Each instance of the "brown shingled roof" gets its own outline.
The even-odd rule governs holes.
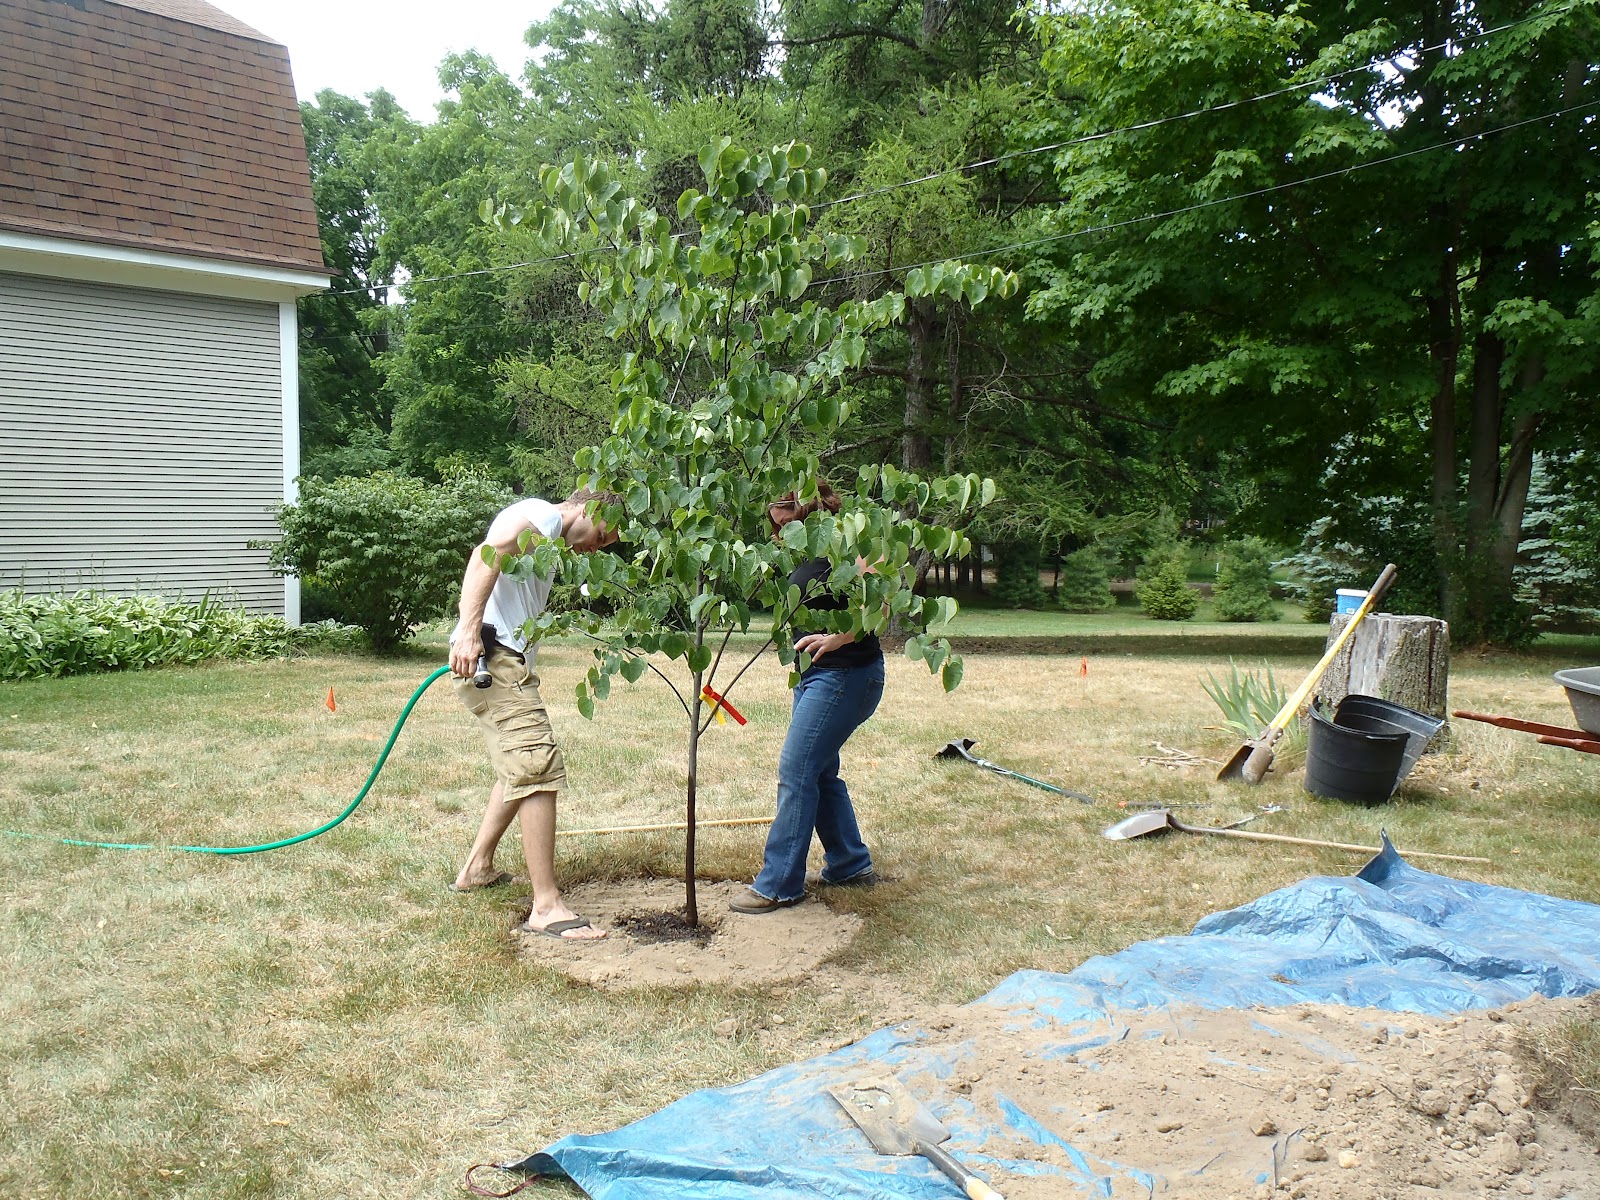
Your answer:
[[[325,273],[302,130],[286,49],[217,9],[195,0],[3,0],[0,20],[0,230]]]

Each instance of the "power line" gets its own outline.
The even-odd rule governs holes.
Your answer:
[[[1332,83],[1349,75],[1369,71],[1407,52],[1401,51],[1393,55],[1315,79],[1305,81],[1272,91],[1160,118],[1077,137],[1043,146],[1016,151],[832,200],[820,202],[812,207],[820,209],[878,196],[952,175],[999,164],[1016,159],[1091,143],[1126,133],[1145,131],[1203,115],[1223,112]],[[1567,7],[1533,15],[1456,39],[1449,39],[1430,46],[1422,46],[1408,53],[1424,54],[1469,41],[1482,39],[1548,16],[1558,16],[1579,6],[1576,1]]]
[[[1269,92],[1164,117],[1013,152],[946,169],[810,206],[815,211],[847,204],[1013,160],[1103,140],[1126,133],[1140,132],[1209,114],[1218,113],[1332,83],[1349,75],[1369,71],[1397,57],[1400,53]],[[445,282],[489,275],[575,259],[585,254],[610,252],[608,247],[598,247],[591,250],[569,252],[507,264],[435,276],[413,276],[403,284],[392,283],[317,293],[322,296],[360,295],[421,283]],[[1482,40],[1540,19],[1560,16],[1582,6],[1582,0],[1577,0],[1563,7],[1539,13],[1474,33],[1418,48],[1410,53],[1427,53],[1472,41]],[[1160,219],[1156,215],[1141,220]],[[686,235],[675,234],[674,241]]]
[[[1153,221],[1162,220],[1219,205],[1258,197],[1321,181],[1348,175],[1360,170],[1390,163],[1432,151],[1460,146],[1476,140],[1573,113],[1600,107],[1600,99],[1491,129],[1325,172],[1224,197],[1219,197],[1163,212],[1144,215],[990,249],[958,255],[948,255],[918,263],[860,273],[850,278],[862,279],[901,273],[947,261],[983,258],[1015,250],[1027,249],[1097,233],[1104,233]]]
[[[1062,241],[1166,219],[1220,205],[1281,192],[1309,184],[1350,175],[1358,171],[1402,160],[1433,151],[1457,147],[1497,134],[1582,111],[1600,108],[1600,99],[1489,129],[1325,172],[1222,197],[1217,197],[1178,208],[987,249],[942,256],[921,262],[857,273],[847,278],[861,280],[902,273],[948,261],[979,259],[1018,250],[1030,249]],[[537,261],[546,262],[577,256],[573,253]],[[822,287],[828,280],[817,280],[810,287]]]

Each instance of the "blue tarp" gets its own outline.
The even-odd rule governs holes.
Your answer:
[[[1091,958],[1069,974],[1019,971],[972,1004],[997,1008],[1016,1028],[1034,1032],[1041,1060],[1127,1035],[1122,1015],[1176,1006],[1217,1009],[1319,1003],[1435,1015],[1500,1006],[1537,995],[1569,998],[1600,990],[1600,910],[1598,906],[1430,874],[1406,864],[1385,841],[1385,850],[1354,877],[1314,877],[1198,923],[1190,935],[1144,941],[1112,956]],[[878,1156],[825,1089],[871,1072],[895,1074],[922,1095],[944,1093],[937,1113],[953,1134],[948,1146],[973,1169],[1059,1175],[1062,1196],[1150,1196],[1160,1182],[1134,1168],[1095,1157],[1063,1140],[1035,1116],[1000,1096],[997,1112],[982,1113],[936,1081],[950,1078],[974,1048],[910,1024],[882,1030],[833,1054],[781,1068],[737,1086],[698,1092],[620,1130],[593,1136],[569,1136],[509,1168],[544,1175],[566,1175],[597,1200],[663,1200],[691,1195],[716,1200],[826,1197],[832,1200],[948,1200],[956,1191],[926,1160]],[[1018,1145],[1055,1148],[1047,1155],[1016,1156]]]

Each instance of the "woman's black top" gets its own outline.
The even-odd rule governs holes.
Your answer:
[[[826,582],[833,568],[826,559],[814,559],[803,564],[790,575],[789,582],[801,589],[802,601],[806,607],[815,610],[839,611],[848,608],[848,599],[827,589]],[[883,658],[878,636],[869,632],[855,641],[831,650],[813,664],[813,669],[846,668],[868,665]],[[806,631],[795,630],[797,641]]]

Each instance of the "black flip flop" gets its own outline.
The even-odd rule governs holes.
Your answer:
[[[573,918],[554,922],[542,928],[533,928],[524,923],[519,927],[521,932],[528,934],[539,934],[570,943],[605,940],[601,938],[566,938],[562,936],[565,932],[579,929],[592,927],[588,918],[579,916]]]

